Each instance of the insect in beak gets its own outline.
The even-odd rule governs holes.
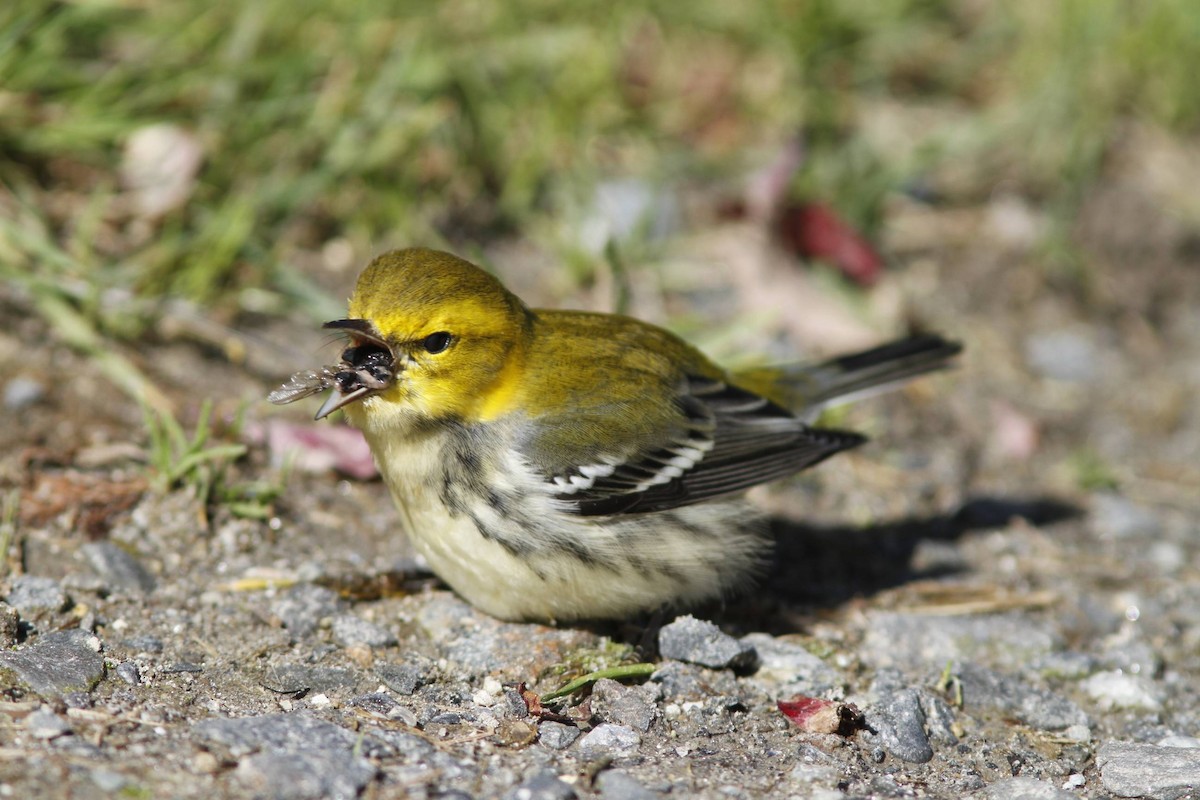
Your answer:
[[[325,323],[324,328],[349,331],[353,343],[343,351],[341,364],[297,373],[267,398],[275,404],[289,403],[328,389],[335,390],[317,412],[315,419],[320,420],[337,410],[391,386],[395,379],[396,365],[390,348],[368,319],[344,319]]]

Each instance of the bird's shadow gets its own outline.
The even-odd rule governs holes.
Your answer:
[[[908,517],[866,526],[836,525],[828,526],[810,525],[783,518],[772,518],[771,525],[776,547],[768,571],[755,588],[721,602],[690,610],[698,617],[712,620],[731,632],[761,631],[777,635],[796,632],[799,620],[839,607],[857,598],[867,598],[914,581],[942,577],[963,570],[952,558],[920,568],[913,565],[913,557],[922,542],[955,542],[969,532],[1000,528],[1019,518],[1038,528],[1079,517],[1083,513],[1079,507],[1051,498],[1016,498],[974,497],[952,513],[918,517]],[[626,623],[618,637],[646,646],[656,638],[657,628],[672,618],[674,613],[658,613],[649,618]],[[611,627],[602,632],[613,634]]]

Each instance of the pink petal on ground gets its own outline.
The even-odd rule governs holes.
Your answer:
[[[303,425],[276,420],[267,422],[267,442],[273,463],[282,464],[290,458],[293,468],[310,473],[322,473],[332,470],[360,480],[368,480],[379,475],[368,446],[360,431],[344,425],[314,424]]]

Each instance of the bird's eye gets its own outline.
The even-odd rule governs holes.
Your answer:
[[[424,340],[422,344],[424,348],[428,353],[435,354],[445,351],[451,343],[452,338],[450,334],[446,332],[436,332],[427,336]]]

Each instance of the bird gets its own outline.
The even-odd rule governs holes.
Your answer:
[[[571,310],[531,309],[490,273],[447,252],[411,247],[378,255],[359,275],[345,318],[323,324],[346,338],[339,363],[299,372],[268,397],[280,405],[331,389],[316,419],[341,409],[349,423],[361,430],[398,509],[405,533],[436,575],[470,604],[501,620],[547,622],[620,619],[726,598],[754,584],[769,564],[772,542],[764,514],[743,497],[748,488],[799,472],[866,441],[859,433],[814,426],[821,409],[951,365],[962,346],[933,333],[916,334],[869,350],[816,363],[728,372],[672,332],[628,316]]]

